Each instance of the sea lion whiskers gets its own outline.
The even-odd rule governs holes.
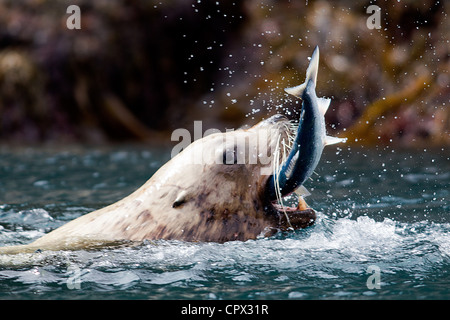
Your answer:
[[[278,132],[277,141],[273,155],[273,177],[275,186],[276,198],[276,202],[280,205],[281,209],[284,214],[286,218],[287,223],[290,228],[294,229],[285,208],[286,208],[283,202],[283,197],[281,193],[278,176],[281,169],[280,165],[286,161],[289,154],[293,146],[293,143],[295,139],[295,133],[297,128],[294,123],[287,122],[283,124],[284,128],[283,132],[285,133],[286,137],[281,138],[282,133]],[[282,144],[283,148],[280,148]]]

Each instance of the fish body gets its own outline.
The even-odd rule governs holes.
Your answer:
[[[277,199],[277,193],[283,197],[295,191],[304,184],[314,171],[318,164],[325,146],[341,142],[345,142],[345,139],[328,136],[326,133],[325,122],[325,114],[329,106],[331,100],[326,98],[319,98],[316,94],[316,87],[319,59],[319,49],[317,46],[312,55],[309,66],[306,73],[306,79],[304,83],[298,86],[290,88],[286,88],[285,91],[290,94],[302,99],[302,108],[298,127],[292,148],[286,160],[279,171],[273,175],[269,182],[269,197],[273,200]]]

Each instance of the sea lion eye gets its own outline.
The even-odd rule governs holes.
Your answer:
[[[223,153],[223,161],[222,163],[226,165],[230,165],[237,164],[237,148],[235,145],[232,149],[230,148],[226,148]]]
[[[172,208],[176,208],[180,206],[186,202],[187,200],[187,195],[186,191],[181,191],[183,192],[180,192],[175,200],[172,205]]]
[[[173,204],[172,203],[172,208],[176,208],[180,206],[185,203],[185,199],[178,199],[180,200],[175,200]]]

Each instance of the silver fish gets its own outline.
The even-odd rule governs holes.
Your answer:
[[[318,164],[325,146],[346,141],[346,139],[327,136],[325,126],[325,114],[329,106],[331,100],[327,98],[318,98],[315,91],[317,78],[319,59],[319,49],[317,46],[313,53],[308,67],[306,73],[306,79],[304,83],[295,87],[287,88],[284,90],[288,93],[303,100],[299,124],[293,146],[286,160],[282,165],[280,170],[272,175],[268,182],[268,192],[271,200],[275,200],[290,194],[298,189],[303,194],[308,193],[302,186],[314,171]]]

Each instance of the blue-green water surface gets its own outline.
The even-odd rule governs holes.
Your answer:
[[[134,247],[84,251],[46,252],[13,256],[0,255],[0,299],[450,299],[450,165],[448,149],[408,151],[387,149],[375,150],[350,147],[327,148],[314,175],[306,186],[313,193],[305,200],[318,211],[319,218],[315,225],[307,229],[244,242],[210,243],[191,243],[176,241],[157,241]],[[169,158],[170,150],[137,146],[117,146],[105,148],[83,148],[69,147],[64,149],[0,148],[0,246],[29,243],[46,233],[79,216],[119,200],[139,187]]]

